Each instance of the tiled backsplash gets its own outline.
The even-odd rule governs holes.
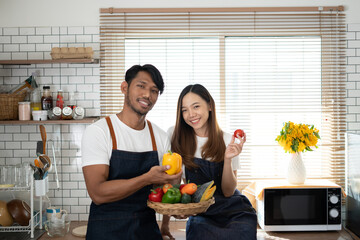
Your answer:
[[[73,124],[53,125],[45,124],[47,139],[55,142],[55,151],[60,181],[60,191],[56,191],[55,172],[49,172],[50,188],[48,195],[52,205],[61,206],[69,212],[72,220],[87,220],[91,201],[87,194],[81,167],[81,140],[83,132],[87,124]],[[41,88],[45,85],[50,85],[55,102],[57,90],[61,88],[64,92],[65,105],[69,99],[69,93],[74,93],[76,105],[84,107],[86,116],[100,116],[100,87],[99,64],[34,64],[32,65],[0,65],[0,85],[9,85],[13,86],[25,81],[32,72],[37,72],[39,77],[36,79]],[[52,47],[92,47],[94,51],[94,58],[99,58],[99,27],[48,27],[0,28],[0,60],[51,59],[50,53]],[[0,165],[13,165],[24,162],[33,162],[36,156],[36,143],[41,140],[39,125],[28,125],[0,125]],[[47,143],[47,154],[53,159],[51,143]],[[0,192],[3,196],[9,193]]]
[[[55,190],[56,186],[54,179],[54,173],[50,173],[50,191],[48,195],[53,205],[61,206],[71,213],[72,220],[87,220],[89,211],[90,199],[87,194],[81,168],[81,136],[87,124],[66,124],[62,125],[45,125],[48,137],[56,142],[56,156],[60,178],[60,191]],[[99,64],[37,64],[35,65],[24,65],[0,66],[0,85],[17,84],[25,80],[32,72],[36,71],[40,74],[38,79],[41,86],[50,84],[54,99],[57,90],[61,88],[66,92],[78,92],[77,105],[82,106],[86,109],[86,116],[100,116],[99,88]],[[91,46],[95,52],[95,58],[99,58],[99,32],[98,27],[67,27],[23,28],[0,28],[0,60],[33,59],[50,59],[51,48],[60,46],[75,47]],[[41,140],[38,125],[0,125],[0,165],[8,165],[33,161],[36,154],[36,142]],[[360,24],[352,24],[348,26],[347,41],[348,45],[347,54],[347,130],[360,133]],[[65,101],[69,96],[65,94]],[[52,144],[48,144],[49,151]],[[52,152],[48,153],[52,158]]]

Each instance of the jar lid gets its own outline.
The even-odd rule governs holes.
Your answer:
[[[59,89],[58,92],[63,92],[63,90]]]
[[[50,86],[43,86],[43,89],[50,89]]]
[[[84,113],[84,109],[81,107],[76,107],[75,110],[74,109],[76,115],[83,115]]]
[[[30,102],[19,102],[17,103],[21,105],[26,104],[30,104]]]
[[[63,114],[68,116],[69,115],[73,114],[72,113],[72,109],[69,107],[64,107],[62,110]]]
[[[57,116],[60,116],[61,115],[61,111],[62,111],[60,107],[54,107],[52,110],[53,114]]]

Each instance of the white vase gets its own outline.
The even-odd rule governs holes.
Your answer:
[[[291,153],[291,158],[288,165],[288,181],[289,183],[297,185],[302,184],[305,182],[306,176],[306,171],[304,163],[303,164],[302,156],[301,152],[297,152],[295,153]]]

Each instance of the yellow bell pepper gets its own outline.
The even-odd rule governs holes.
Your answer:
[[[169,150],[167,154],[166,152],[163,156],[162,165],[170,165],[170,169],[169,169],[165,172],[170,175],[172,175],[176,174],[180,172],[182,167],[182,157],[177,153],[173,153]]]

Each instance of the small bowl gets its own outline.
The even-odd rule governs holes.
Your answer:
[[[45,229],[50,237],[63,237],[69,232],[71,220],[67,220],[63,222],[59,221],[53,222],[50,220],[49,220],[45,222]]]
[[[30,208],[26,202],[18,199],[13,199],[7,203],[7,207],[9,212],[15,221],[16,222],[22,226],[28,226],[31,216],[30,212]]]
[[[45,110],[34,110],[36,111],[32,111],[32,116],[34,121],[43,121],[47,120],[47,118],[48,112]]]
[[[13,223],[13,219],[8,210],[6,202],[0,200],[0,226],[7,227],[7,226],[11,226]]]

